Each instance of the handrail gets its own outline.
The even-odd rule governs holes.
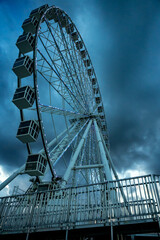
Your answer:
[[[51,227],[61,229],[63,223],[64,227],[74,226],[75,228],[81,226],[86,226],[98,224],[110,224],[110,221],[114,222],[114,225],[123,224],[136,221],[146,222],[147,221],[155,221],[160,217],[160,177],[157,175],[146,175],[141,177],[128,178],[120,180],[115,180],[106,182],[75,187],[61,188],[43,192],[29,193],[4,197],[0,198],[0,228],[3,233],[8,232],[18,232],[27,231],[28,227],[32,231],[45,228],[46,229]],[[123,188],[123,192],[127,201],[124,201],[121,190],[117,181],[121,181],[121,188]],[[114,200],[111,196],[114,190],[115,196]],[[130,211],[127,211],[127,206],[129,207]]]

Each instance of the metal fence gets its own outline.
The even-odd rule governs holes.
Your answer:
[[[1,232],[24,232],[30,229],[30,231],[36,231],[46,229],[54,228],[56,229],[78,227],[91,226],[99,224],[110,224],[111,222],[116,225],[120,223],[122,224],[139,220],[139,221],[156,220],[159,218],[160,210],[160,176],[154,175],[148,175],[139,177],[123,179],[121,180],[77,187],[53,190],[53,191],[42,192],[31,194],[27,194],[4,197],[0,199],[0,228]]]

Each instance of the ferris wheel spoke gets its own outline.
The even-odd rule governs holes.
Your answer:
[[[48,83],[58,94],[59,95],[63,98],[64,98],[64,99],[71,108],[75,111],[76,111],[75,104],[74,106],[72,102],[71,102],[69,97],[67,98],[66,94],[65,96],[60,93],[60,91],[58,91],[58,90],[55,85],[56,84],[54,84],[48,80],[46,76],[41,72],[38,70],[37,70],[39,73]]]
[[[76,47],[74,43],[68,35],[67,39],[69,44],[70,44],[71,48],[70,54],[74,61],[73,60],[76,69],[77,69],[79,75],[81,80],[81,85],[79,81],[80,87],[82,84],[82,91],[85,97],[85,100],[87,104],[91,103],[94,99],[93,90],[92,91],[92,86],[91,82],[92,82],[88,75],[87,70],[87,69],[84,65],[83,59],[81,55],[80,57],[80,53],[76,48]],[[83,51],[87,52],[85,46]],[[64,32],[63,33],[65,36]],[[88,97],[89,95],[89,99]],[[81,40],[82,42],[82,39]]]
[[[82,101],[84,101],[85,97],[84,95],[82,98],[82,93],[80,92],[79,87],[76,83],[73,76],[72,72],[70,68],[70,63],[69,65],[66,61],[67,57],[67,55],[64,57],[62,53],[63,53],[64,50],[60,50],[60,47],[58,45],[56,39],[55,41],[55,37],[52,32],[52,25],[51,27],[47,20],[46,18],[45,20],[46,24],[54,41],[57,51],[59,54],[61,61],[63,65],[64,70],[68,80],[70,82],[70,77],[72,82],[72,84],[70,83],[70,86],[72,90],[74,86],[74,92],[81,97]],[[66,53],[66,49],[68,52],[68,47],[64,46],[65,51]],[[62,42],[61,43],[62,45]]]
[[[69,111],[65,109],[61,109],[56,107],[48,106],[43,104],[39,104],[39,108],[41,112],[53,114],[57,115],[61,115],[71,117],[75,119],[84,118],[90,117],[88,115],[84,115],[77,112],[75,112]],[[27,110],[31,110],[36,111],[36,108],[30,108]]]
[[[67,51],[66,52],[66,59],[69,67],[71,65],[73,68],[73,70],[71,70],[75,76],[78,84],[80,88],[79,90],[78,88],[78,94],[81,94],[79,95],[83,94],[83,101],[84,100],[85,102],[85,98],[86,94],[85,96],[83,93],[81,81],[83,79],[78,79],[81,78],[81,74],[78,74],[82,71],[79,69],[78,68],[79,72],[77,70],[74,61],[75,63],[75,57],[74,60],[72,54],[71,56],[71,51],[72,49],[70,45],[68,48],[68,43],[66,39],[66,37],[62,28],[60,26],[60,31],[62,36],[62,40]],[[69,48],[70,46],[70,50]]]
[[[56,71],[48,61],[39,49],[37,49],[37,50],[48,65],[49,66],[51,71],[55,71],[54,72],[59,78],[66,90],[68,95],[69,95],[71,99],[75,104],[75,106],[80,110],[78,111],[82,111],[83,108],[83,111],[86,111],[84,107],[77,98],[74,94],[69,88],[67,85],[62,79]],[[39,71],[41,74],[42,75],[44,76],[44,74]]]
[[[87,92],[85,94],[89,91],[90,92],[91,92],[93,96],[93,94],[91,81],[91,77],[88,75],[87,70],[87,66],[91,66],[89,65],[84,64],[84,61],[89,61],[89,64],[91,64],[91,61],[88,54],[87,50],[83,41],[80,35],[79,35],[81,44],[85,48],[81,48],[84,50],[82,50],[78,48],[77,50],[77,47],[75,43],[68,35],[68,41],[70,44],[72,51],[71,50],[72,56],[74,56],[75,63],[78,67],[76,68],[81,70],[79,71],[82,73],[83,79],[83,85],[87,87],[86,88]],[[79,34],[79,33],[75,25],[76,32]],[[94,73],[94,69],[92,69],[93,71],[93,75]],[[85,55],[85,56],[82,57],[83,54]],[[85,59],[86,57],[87,55],[87,59]],[[82,51],[83,53],[82,55]],[[87,78],[87,82],[86,80]]]
[[[87,96],[89,91],[90,92],[92,88],[91,85],[88,89],[86,86],[87,86],[88,79],[87,74],[84,72],[83,65],[82,63],[80,66],[79,61],[79,60],[82,61],[81,57],[78,61],[78,56],[76,55],[79,55],[76,50],[74,44],[71,40],[70,38],[70,43],[72,47],[71,49],[72,49],[71,53],[73,58],[74,58],[75,65],[77,66],[79,76],[80,76],[81,81],[79,81],[80,86],[84,96],[85,96],[85,101],[87,105],[89,101],[87,101]]]
[[[83,91],[80,90],[83,90],[79,87],[81,86],[80,84],[78,75],[75,68],[74,63],[70,54],[70,50],[67,43],[66,44],[66,40],[63,35],[63,31],[61,29],[60,27],[60,34],[62,35],[62,39],[60,39],[61,41],[61,45],[63,45],[64,50],[60,50],[60,48],[57,43],[56,47],[57,45],[57,51],[59,52],[61,60],[63,61],[65,69],[66,69],[71,77],[71,79],[73,83],[71,85],[75,86],[75,91],[77,91],[77,93],[81,98],[82,96],[82,101],[85,101],[85,95],[83,95]],[[65,55],[64,57],[62,53],[65,53]],[[76,81],[78,78],[78,83],[76,83]],[[52,29],[52,26],[50,26],[50,29]],[[74,81],[74,77],[75,75],[75,79]],[[72,69],[73,66],[73,71]]]
[[[52,140],[48,143],[48,148],[50,149],[54,146],[56,145],[54,144],[58,144],[58,140],[59,142],[62,137],[64,138],[64,136],[67,136],[69,130],[70,131],[72,132],[76,126],[75,123],[73,123],[69,126],[68,130],[67,128],[62,132],[58,135]],[[38,152],[40,153],[44,153],[44,149],[42,149]]]
[[[63,38],[65,42],[67,49],[69,44],[70,48],[71,49],[68,49],[69,58],[71,59],[71,65],[73,65],[74,71],[77,77],[78,84],[80,87],[81,92],[82,92],[85,99],[85,103],[87,106],[87,98],[88,92],[92,89],[90,85],[90,88],[87,88],[87,92],[86,90],[86,85],[88,81],[87,74],[84,73],[83,64],[81,65],[79,64],[79,60],[82,61],[82,58],[81,58],[78,60],[77,55],[80,56],[80,55],[76,49],[75,50],[75,45],[67,33],[67,37],[63,30],[64,29],[61,29],[62,35],[63,33]]]
[[[51,160],[54,165],[55,165],[64,154],[66,151],[71,145],[82,131],[85,127],[89,120],[84,120],[86,121],[81,121],[77,122],[77,123],[70,133],[68,136],[68,134],[53,148],[50,152]]]
[[[44,38],[42,39],[47,40],[45,41],[50,43],[50,46],[47,47],[50,47],[51,45],[51,47],[54,46],[54,42],[50,39],[49,38],[49,37],[44,34],[49,32],[48,31],[47,29],[46,31],[42,31],[44,32],[40,31],[39,38]],[[49,34],[48,33],[48,35],[49,35]]]

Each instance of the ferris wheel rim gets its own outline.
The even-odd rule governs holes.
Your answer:
[[[87,58],[90,60],[92,71],[93,69],[93,74],[96,79],[98,87],[99,90],[99,87],[97,79],[93,65],[87,49],[83,40],[76,26],[66,12],[59,8],[54,6],[52,6],[47,9],[41,17],[38,24],[37,29],[35,36],[35,45],[33,53],[34,57],[33,56],[34,62],[34,71],[33,75],[34,81],[34,85],[36,93],[36,102],[37,114],[40,128],[42,141],[43,143],[44,148],[48,161],[50,160],[50,156],[49,151],[47,145],[47,139],[45,139],[44,134],[45,136],[44,130],[42,118],[40,107],[38,87],[37,78],[37,46],[39,33],[41,24],[42,24],[42,21],[47,21],[47,19],[45,17],[47,13],[48,12],[52,9],[54,8],[61,11],[61,12],[65,14],[70,21],[74,26],[75,29],[78,34],[79,37],[83,44],[85,50],[87,54]],[[103,111],[104,116],[105,116],[104,109],[103,107]],[[103,106],[103,102],[102,101],[102,106]],[[100,91],[99,92],[100,94]],[[101,94],[100,95],[101,97]],[[106,119],[105,120],[106,122]]]
[[[72,20],[68,15],[66,12],[59,8],[54,6],[50,6],[52,7],[48,7],[40,18],[36,29],[35,36],[35,42],[33,50],[33,62],[34,66],[33,71],[33,78],[35,93],[35,98],[37,115],[39,124],[39,128],[41,133],[41,137],[44,149],[45,154],[49,164],[50,160],[50,155],[48,147],[48,143],[46,137],[44,136],[46,136],[43,124],[42,115],[42,113],[40,107],[40,102],[37,75],[37,46],[40,28],[43,21],[50,21],[44,18],[46,17],[47,12],[54,8],[60,11],[67,16],[67,19],[69,19],[70,23],[73,24],[75,30],[78,34],[79,39],[82,41],[84,49],[86,52],[87,59],[89,59],[92,71],[93,71],[93,75],[96,79],[96,83],[101,99],[102,99],[97,79],[93,65],[87,49],[83,40],[76,26]],[[55,178],[56,174],[51,164],[50,163],[50,167],[53,178],[54,176]],[[28,153],[31,154],[31,148],[29,143],[25,144],[27,145]],[[21,121],[25,120],[24,119],[23,110],[20,110],[21,117]],[[105,116],[105,114],[103,106],[103,102],[101,100],[103,115]],[[22,79],[18,79],[18,86],[20,86],[21,80]],[[93,113],[95,112],[97,107],[96,106]],[[20,51],[19,53],[19,57],[21,55]],[[87,116],[90,117],[90,114]],[[106,118],[105,117],[105,122],[106,122]]]

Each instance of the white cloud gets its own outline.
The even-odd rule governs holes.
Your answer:
[[[134,168],[121,171],[122,172],[118,172],[119,179],[127,178],[140,176],[147,175],[148,173],[145,168],[143,164],[136,164],[135,163]]]
[[[9,176],[9,174],[5,171],[4,170],[4,169],[1,165],[0,167],[0,183],[1,183],[6,180]],[[9,189],[10,191],[9,186],[7,186],[2,190],[0,192],[0,197],[5,195],[9,195]]]

